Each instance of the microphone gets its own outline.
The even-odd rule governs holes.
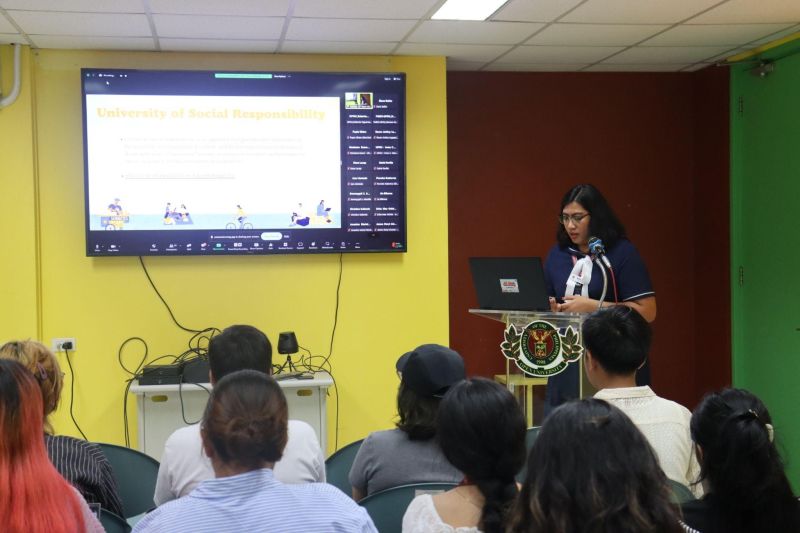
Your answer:
[[[598,237],[593,236],[588,239],[588,246],[590,253],[600,259],[602,263],[606,268],[611,269],[611,264],[606,255],[605,248],[602,241]]]

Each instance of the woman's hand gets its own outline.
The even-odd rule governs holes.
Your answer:
[[[583,296],[568,296],[564,296],[564,304],[558,304],[554,298],[550,298],[551,311],[556,312],[593,312],[598,310],[600,302]],[[627,302],[622,302],[618,303],[608,302],[603,302],[603,308],[619,305],[630,307],[640,313],[648,322],[652,322],[656,316],[656,300],[655,295]]]
[[[592,312],[597,310],[599,306],[599,301],[584,296],[576,295],[564,295],[564,304],[558,304],[558,311],[567,312]]]

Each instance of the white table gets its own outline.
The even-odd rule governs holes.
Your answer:
[[[137,396],[138,428],[138,449],[159,461],[166,441],[173,431],[187,424],[184,419],[190,423],[200,422],[211,388],[211,384],[198,384],[140,385],[135,381],[129,392]],[[290,418],[304,421],[311,425],[317,434],[323,453],[327,453],[326,442],[327,429],[326,406],[327,389],[334,384],[328,372],[316,372],[313,379],[289,379],[278,382],[287,397]]]

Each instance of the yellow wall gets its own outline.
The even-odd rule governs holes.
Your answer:
[[[79,68],[86,67],[279,70],[402,71],[407,73],[408,254],[345,254],[338,327],[332,362],[340,393],[340,446],[393,423],[396,382],[394,363],[400,353],[422,342],[448,342],[445,64],[443,58],[146,53],[42,50],[33,52],[35,104],[19,103],[19,117],[0,116],[0,133],[29,127],[30,114],[35,113],[37,134],[33,146],[38,153],[41,231],[42,338],[77,337],[78,351],[74,354],[76,416],[90,440],[123,442],[122,401],[125,375],[117,360],[118,347],[127,337],[140,336],[149,343],[149,360],[164,354],[177,354],[185,350],[190,335],[177,329],[146,281],[136,258],[88,258],[84,256],[83,167]],[[180,321],[192,329],[246,322],[260,327],[275,341],[279,331],[295,330],[301,343],[317,354],[327,353],[334,312],[339,256],[146,258],[152,277]],[[57,432],[76,435],[66,408],[70,396],[67,389],[53,421]],[[20,153],[16,165],[25,170],[23,183],[16,185],[30,195],[33,163]],[[123,355],[126,365],[134,368],[143,350],[132,343]],[[329,396],[329,452],[334,442],[335,396]],[[12,225],[16,238],[24,239],[32,232],[27,223]],[[23,325],[3,331],[4,337],[32,335]],[[21,275],[10,265],[3,265],[3,276]],[[20,264],[35,263],[26,252]],[[30,143],[23,143],[21,151],[31,153]],[[135,404],[129,399],[129,411],[135,413]],[[135,439],[135,414],[130,425]]]
[[[37,275],[37,224],[35,196],[32,92],[29,49],[22,49],[23,66],[21,92],[14,104],[0,110],[0,229],[2,236],[0,243],[0,330],[0,341],[13,337],[34,338],[38,337]],[[11,92],[13,77],[13,54],[11,46],[0,46],[0,77],[3,97]]]

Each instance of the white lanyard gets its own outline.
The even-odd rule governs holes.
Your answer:
[[[565,296],[578,294],[587,297],[589,296],[589,285],[591,281],[593,263],[590,256],[586,256],[579,260],[575,260],[574,266],[567,280],[566,287]]]

